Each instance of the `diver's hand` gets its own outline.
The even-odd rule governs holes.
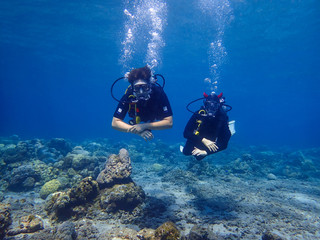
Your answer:
[[[137,134],[141,133],[146,130],[146,128],[144,124],[135,124],[137,125],[133,125],[130,129],[129,127],[128,132],[132,133]]]
[[[203,150],[201,150],[195,147],[193,151],[192,150],[192,155],[195,156],[206,156],[207,154],[207,152]]]
[[[202,142],[210,151],[216,152],[219,148],[216,144],[216,143],[212,141],[205,138],[204,139],[203,137]]]
[[[152,131],[146,130],[140,133],[137,134],[142,137],[142,139],[143,137],[145,141],[151,141],[154,137],[152,133],[150,132]]]

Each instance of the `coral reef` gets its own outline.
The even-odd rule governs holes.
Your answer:
[[[88,177],[84,179],[78,184],[78,185],[70,190],[69,193],[71,203],[78,205],[83,204],[94,199],[98,194],[99,192],[99,187],[96,181],[93,180],[92,177]]]
[[[116,212],[120,210],[128,211],[132,211],[138,206],[142,204],[145,198],[145,194],[142,188],[138,186],[134,183],[130,177],[132,168],[130,159],[128,151],[125,149],[121,149],[118,155],[112,154],[109,158],[106,163],[105,169],[101,171],[97,178],[100,188],[104,188],[100,194],[100,206],[104,211],[111,212]]]
[[[51,139],[48,143],[48,147],[51,148],[53,148],[60,152],[63,156],[66,156],[72,149],[71,144],[64,139],[62,138],[53,138],[55,139]]]
[[[40,216],[34,215],[27,215],[29,216],[24,216],[19,219],[19,227],[9,230],[7,234],[10,236],[17,235],[23,233],[31,233],[35,232],[44,228],[44,224],[42,219]]]
[[[111,155],[106,164],[106,168],[101,172],[98,178],[106,180],[106,182],[100,182],[100,186],[106,187],[100,191],[98,184],[90,177],[85,178],[76,186],[65,192],[54,192],[48,200],[47,200],[45,209],[52,218],[56,220],[62,220],[72,217],[76,218],[83,217],[88,208],[94,209],[95,205],[87,204],[97,198],[102,211],[112,212],[116,212],[121,210],[126,211],[133,211],[138,206],[142,204],[145,198],[145,194],[141,187],[137,186],[130,178],[131,170],[131,164],[129,155],[126,149],[121,149],[118,155]],[[49,191],[43,191],[47,193],[40,196],[45,196]]]
[[[81,205],[93,200],[98,194],[99,190],[98,184],[91,177],[87,177],[80,182],[77,186],[65,192],[57,192],[53,194],[49,198],[46,202],[45,209],[52,218],[56,220],[62,220],[67,219],[71,217],[78,217],[83,215],[85,210],[81,208],[77,208],[77,206]]]
[[[45,205],[45,209],[50,216],[54,219],[58,219],[69,218],[72,214],[70,198],[67,192],[54,192],[47,200]]]
[[[268,231],[269,232],[264,233],[262,237],[262,240],[285,240],[279,236],[278,235]]]
[[[44,199],[50,194],[56,192],[60,188],[61,184],[59,180],[55,179],[54,179],[50,181],[45,183],[42,187],[40,191],[40,193],[39,193],[41,198]]]
[[[141,240],[154,240],[155,238],[155,230],[150,228],[145,228],[141,230],[137,233],[137,237]]]
[[[7,231],[7,229],[12,222],[10,210],[10,206],[11,205],[7,204],[0,203],[0,239],[3,239]]]
[[[10,179],[8,188],[13,191],[24,191],[29,190],[33,188],[35,183],[39,178],[40,177],[37,173],[33,168],[32,166],[28,165],[24,165],[16,168],[12,170],[11,175],[12,176]]]
[[[169,145],[160,141],[148,143],[136,139],[117,141],[106,139],[90,140],[74,143],[61,138],[46,140],[39,139],[23,140],[16,136],[0,139],[0,237],[6,240],[27,239],[66,240],[83,239],[149,239],[312,239],[320,239],[319,228],[319,219],[320,209],[319,198],[320,164],[319,160],[320,148],[298,149],[284,147],[273,150],[267,146],[230,146],[226,151],[211,155],[202,161],[196,161],[191,157],[186,157],[179,152],[179,143]]]
[[[105,189],[100,195],[101,195],[100,200],[100,204],[101,208],[106,210],[107,211],[116,212],[114,211],[122,210],[131,211],[144,201],[145,197],[145,194],[142,188],[136,185],[135,183],[131,182],[132,183],[122,184],[121,185],[117,184],[110,188]]]
[[[67,221],[58,226],[57,229],[55,236],[55,239],[62,240],[75,240],[77,238],[77,234],[76,232],[74,223]]]
[[[194,225],[190,231],[189,236],[188,234],[188,239],[197,240],[205,240],[212,239],[209,237],[209,233],[208,229],[202,226]]]
[[[90,153],[82,148],[81,146],[76,146],[71,152],[67,154],[65,158],[63,159],[64,165],[64,167],[71,167],[74,169],[78,170],[90,165],[90,163],[94,161],[90,155]]]
[[[29,146],[30,145],[26,142],[20,142],[16,145],[14,144],[10,144],[6,146],[2,155],[2,158],[5,163],[8,164],[10,163],[21,162],[30,157]]]
[[[67,221],[57,226],[52,227],[48,227],[40,231],[36,231],[35,233],[31,233],[23,235],[8,236],[4,239],[9,240],[23,239],[28,240],[64,240],[87,239],[91,239],[89,238],[77,238],[77,234],[74,223],[69,221]],[[79,236],[82,236],[80,235],[82,231],[79,230]]]
[[[180,239],[180,232],[177,228],[175,224],[172,222],[165,222],[165,223],[158,227],[155,231],[155,237],[156,239],[167,240],[176,240]]]
[[[132,169],[131,162],[128,151],[125,149],[121,149],[118,155],[112,154],[108,159],[106,163],[105,168],[103,171],[101,171],[97,178],[97,182],[98,182],[100,186],[105,187],[111,186],[115,184],[124,183],[131,181],[130,177]]]
[[[121,239],[138,240],[137,235],[137,231],[134,229],[129,228],[125,227],[115,227],[108,231],[106,233],[102,234],[100,238],[103,239],[111,240],[112,239],[116,239],[120,240]]]

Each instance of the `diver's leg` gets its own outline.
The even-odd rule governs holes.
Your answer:
[[[196,159],[197,160],[199,161],[206,157],[208,155],[201,155],[199,156],[194,156]]]
[[[187,156],[192,155],[192,152],[194,148],[194,144],[190,141],[188,139],[183,149],[183,154]]]

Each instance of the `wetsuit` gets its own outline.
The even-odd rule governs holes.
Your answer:
[[[150,98],[147,100],[140,100],[135,102],[136,98],[133,96],[133,92],[131,86],[127,91],[121,99],[113,116],[122,120],[123,120],[128,112],[129,117],[133,118],[134,122],[138,115],[140,122],[152,122],[158,120],[162,120],[167,117],[172,116],[172,110],[170,104],[166,95],[162,88],[156,85],[152,85],[151,89]]]
[[[184,132],[184,136],[187,140],[183,152],[186,155],[191,155],[195,147],[208,153],[208,155],[218,152],[227,148],[228,142],[231,136],[231,134],[228,125],[228,117],[225,111],[220,108],[216,116],[217,117],[213,117],[205,116],[198,113],[206,111],[203,109],[193,115],[188,122],[185,128]],[[215,142],[219,149],[215,152],[209,150],[202,142],[203,137]],[[197,160],[200,160],[206,156],[196,156]]]

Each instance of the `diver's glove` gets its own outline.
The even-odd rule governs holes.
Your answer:
[[[207,152],[203,150],[201,150],[195,147],[193,151],[192,150],[192,155],[195,156],[206,156],[207,154]]]
[[[202,142],[210,151],[215,152],[220,148],[216,145],[216,143],[208,139],[204,138],[203,137]]]

